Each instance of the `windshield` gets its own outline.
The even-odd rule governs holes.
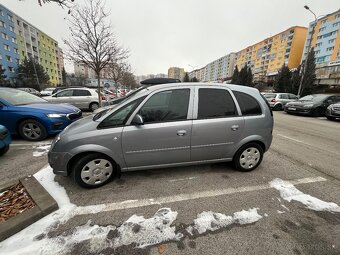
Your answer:
[[[47,101],[39,97],[23,91],[21,90],[9,89],[11,90],[1,90],[1,95],[0,97],[8,102],[13,105],[22,105],[36,103],[46,103]]]
[[[300,101],[312,101],[316,102],[321,101],[325,99],[326,99],[327,95],[307,95],[309,96],[305,96],[301,98],[300,97]]]

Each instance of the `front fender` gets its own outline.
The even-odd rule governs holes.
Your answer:
[[[107,147],[96,144],[85,144],[87,145],[82,145],[74,148],[69,151],[69,153],[73,155],[73,157],[79,154],[83,153],[92,152],[96,152],[104,154],[113,159],[121,168],[125,167],[125,163],[124,160],[119,157],[117,153],[114,152],[108,148]]]

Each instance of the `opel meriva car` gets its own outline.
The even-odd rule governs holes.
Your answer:
[[[122,171],[128,171],[157,168],[229,161],[233,161],[237,169],[241,171],[250,171],[258,167],[262,160],[264,152],[270,147],[272,140],[273,117],[267,102],[257,89],[244,86],[217,84],[183,83],[156,85],[145,88],[123,101],[116,107],[82,119],[72,124],[56,137],[51,146],[48,156],[49,162],[55,174],[65,176],[72,175],[76,183],[83,187],[90,188],[98,187],[107,183]]]

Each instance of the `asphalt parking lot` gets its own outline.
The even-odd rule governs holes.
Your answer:
[[[290,181],[302,192],[322,200],[340,205],[340,121],[331,122],[324,118],[313,118],[288,115],[282,112],[275,112],[274,140],[271,148],[266,154],[260,167],[251,173],[237,173],[229,163],[123,173],[120,179],[94,190],[87,190],[76,186],[70,178],[54,177],[56,181],[65,189],[71,203],[82,209],[67,221],[50,230],[48,238],[64,236],[89,221],[100,226],[120,226],[134,214],[142,216],[146,219],[151,218],[161,207],[178,213],[172,225],[178,233],[182,234],[181,239],[162,242],[143,248],[139,248],[132,244],[102,250],[100,254],[319,254],[340,254],[340,212],[317,211],[306,207],[303,203],[285,200],[277,189],[268,184],[277,178]],[[47,151],[50,140],[37,143],[26,142],[19,139],[15,139],[10,151],[0,159],[1,175],[0,185],[19,177],[34,174],[47,164]],[[232,224],[222,228],[201,233],[194,231],[192,235],[185,231],[201,213],[210,211],[229,215],[253,208],[258,208],[257,213],[263,217],[250,224]],[[72,246],[68,253],[77,254],[99,254],[88,248],[94,246],[87,239]]]

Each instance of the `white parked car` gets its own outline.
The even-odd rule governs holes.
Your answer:
[[[47,88],[41,91],[40,92],[41,96],[51,96],[53,92],[55,89],[55,87],[50,87],[52,88]]]
[[[45,97],[46,100],[53,103],[67,103],[75,106],[79,108],[80,109],[93,111],[99,108],[99,104],[98,95],[96,89],[84,88],[71,88],[69,89],[65,89],[56,93],[51,96]],[[102,96],[101,100],[106,101],[106,97]]]

